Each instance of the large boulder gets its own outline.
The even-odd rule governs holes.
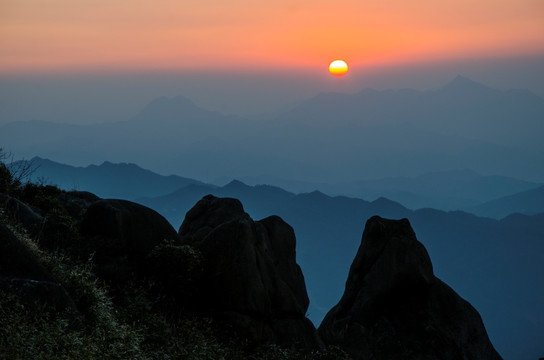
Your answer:
[[[424,246],[418,241],[407,219],[399,220],[387,220],[376,216],[367,221],[360,246],[349,272],[344,294],[338,304],[329,311],[319,328],[319,334],[325,343],[340,346],[355,359],[429,359],[458,360],[465,359],[501,359],[490,342],[478,312],[449,287],[434,276],[431,261]]]
[[[145,256],[157,245],[164,240],[175,240],[179,237],[174,229],[165,218],[150,208],[125,200],[105,199],[93,202],[87,209],[82,220],[80,231],[81,235],[91,238],[97,238],[108,241],[105,243],[97,244],[96,252],[109,251],[111,255]]]
[[[96,273],[104,279],[120,282],[126,281],[135,272],[144,271],[145,259],[154,247],[165,241],[179,242],[178,234],[165,218],[150,208],[128,201],[122,200],[106,199],[93,202],[87,209],[83,217],[80,228],[81,240],[78,251],[84,256],[93,255]]]
[[[309,303],[302,271],[296,262],[295,245],[296,241],[293,229],[280,218],[273,216],[260,221],[254,221],[245,213],[241,204],[237,199],[219,198],[209,195],[198,202],[187,214],[179,232],[182,243],[196,248],[202,255],[203,276],[199,283],[197,308],[224,321],[239,335],[257,343],[271,343],[308,349],[320,348],[321,343],[312,324],[305,316]]]
[[[63,192],[58,196],[59,201],[66,210],[71,217],[75,218],[80,218],[91,205],[95,202],[101,200],[98,196],[86,191],[66,191],[68,192]]]

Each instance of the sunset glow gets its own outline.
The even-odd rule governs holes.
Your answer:
[[[353,65],[371,65],[459,58],[510,56],[544,53],[544,2],[537,0],[484,0],[476,2],[469,0],[450,0],[439,2],[415,1],[408,6],[402,0],[382,1],[343,0],[333,8],[326,1],[298,2],[283,0],[265,4],[248,0],[185,2],[170,0],[153,1],[143,0],[133,2],[100,0],[89,2],[65,0],[6,0],[0,4],[0,67],[3,72],[60,69],[177,69],[251,67],[318,67],[336,54],[344,54]]]

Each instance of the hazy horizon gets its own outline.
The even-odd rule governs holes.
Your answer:
[[[282,112],[272,113],[267,121],[253,121],[262,117],[241,118],[210,111],[174,96],[151,102],[145,101],[138,110],[124,118],[115,118],[110,121],[103,117],[85,127],[73,127],[78,122],[64,121],[64,125],[15,122],[4,125],[0,140],[5,148],[20,158],[38,156],[68,164],[81,166],[105,161],[132,162],[156,172],[190,177],[207,182],[217,183],[221,179],[267,176],[309,182],[339,183],[365,179],[405,176],[412,177],[431,172],[469,169],[484,175],[497,175],[535,182],[544,182],[543,153],[541,135],[543,131],[544,99],[524,90],[502,91],[468,78],[456,77],[427,91],[358,91],[350,93],[337,90],[304,100]],[[354,84],[347,81],[342,84],[343,90]],[[76,118],[82,118],[77,109],[72,109]],[[81,94],[72,91],[71,96],[81,99]]]
[[[287,109],[295,103],[325,92],[355,93],[367,88],[380,90],[409,88],[419,90],[428,90],[440,87],[451,81],[458,74],[491,87],[503,90],[514,89],[526,89],[544,98],[544,55],[519,58],[478,59],[381,66],[351,67],[348,75],[340,79],[331,77],[324,69],[256,69],[245,71],[232,69],[186,72],[178,70],[103,71],[90,71],[16,74],[0,76],[0,124],[16,121],[40,120],[71,123],[95,123],[126,120],[134,116],[155,98],[162,97],[184,96],[200,107],[225,114],[253,118],[271,117]]]

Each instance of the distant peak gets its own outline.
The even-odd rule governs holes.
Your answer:
[[[379,197],[373,201],[372,202],[372,203],[381,204],[390,203],[388,204],[395,203],[395,202],[385,197],[381,196]]]
[[[370,203],[381,207],[387,206],[388,207],[395,207],[399,209],[405,209],[405,207],[399,203],[397,202],[384,197],[380,197],[375,200]]]
[[[448,85],[482,85],[468,78],[461,75],[457,75]]]
[[[461,76],[463,75],[458,74],[454,79],[452,82],[468,82],[472,83],[473,81],[467,77]]]
[[[314,190],[314,191],[307,193],[299,194],[299,196],[302,196],[307,198],[316,199],[327,199],[331,198],[327,195],[318,190]]]
[[[245,188],[250,187],[244,183],[240,181],[235,179],[236,180],[232,180],[231,182],[224,186],[224,188]]]
[[[489,90],[494,90],[486,85],[481,84],[461,75],[457,75],[452,81],[443,87],[443,89],[448,90],[460,90],[465,91],[470,89]]]
[[[103,163],[98,166],[98,167],[103,168],[140,168],[139,166],[133,163],[119,162],[121,163],[115,163],[108,161],[104,161]]]

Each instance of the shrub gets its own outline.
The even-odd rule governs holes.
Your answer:
[[[10,172],[7,167],[3,162],[0,162],[0,193],[9,193],[10,191],[13,179]]]
[[[153,283],[158,290],[174,296],[185,301],[190,301],[194,290],[194,285],[200,278],[202,274],[202,257],[200,252],[196,249],[189,245],[177,245],[171,242],[167,242],[157,246],[151,251],[147,258],[147,265],[146,272],[152,276]]]

